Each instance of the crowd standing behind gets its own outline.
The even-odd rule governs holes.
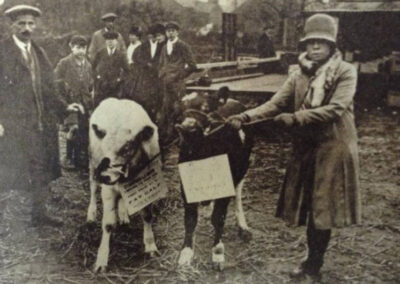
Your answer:
[[[174,123],[171,110],[183,94],[184,80],[196,67],[189,46],[178,38],[179,25],[175,23],[167,23],[168,44],[165,46],[166,30],[164,24],[156,23],[149,28],[147,37],[141,42],[141,28],[133,26],[129,34],[130,43],[127,49],[121,34],[116,31],[114,25],[117,15],[113,13],[103,15],[104,28],[94,32],[89,45],[85,37],[81,35],[74,35],[69,42],[71,53],[60,60],[54,71],[45,51],[31,39],[32,35],[36,28],[37,20],[42,14],[41,9],[28,5],[16,5],[6,10],[5,15],[10,18],[12,36],[1,42],[0,75],[1,94],[0,99],[0,158],[8,163],[2,163],[0,170],[0,187],[5,188],[29,190],[32,194],[32,225],[62,225],[61,221],[46,215],[45,202],[48,192],[48,183],[61,175],[57,131],[57,124],[63,123],[67,131],[66,148],[66,155],[63,165],[67,168],[87,168],[88,156],[88,125],[90,114],[101,101],[108,97],[129,98],[138,101],[149,114],[154,122],[163,123],[161,128]]]

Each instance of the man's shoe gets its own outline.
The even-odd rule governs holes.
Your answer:
[[[33,215],[31,221],[32,226],[35,227],[49,226],[54,227],[61,227],[63,224],[63,222],[55,218],[47,216],[48,215],[43,214],[41,215]]]

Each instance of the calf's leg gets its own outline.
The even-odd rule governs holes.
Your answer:
[[[88,209],[87,218],[87,222],[95,222],[97,216],[97,212],[96,193],[98,185],[98,184],[94,179],[94,167],[91,165],[90,164],[89,171],[90,191],[91,192],[90,196],[90,200]]]
[[[99,271],[104,272],[107,267],[109,255],[109,244],[111,236],[111,231],[115,228],[117,220],[116,211],[116,204],[117,192],[115,192],[112,186],[102,185],[101,192],[103,207],[102,230],[102,236],[100,245],[98,250],[97,257],[94,270],[97,272]]]
[[[230,198],[222,198],[215,201],[214,208],[212,216],[212,224],[215,230],[215,235],[214,244],[212,250],[212,263],[214,268],[221,271],[224,269],[224,264],[225,260],[224,253],[224,245],[222,241],[222,236],[227,212],[227,208],[230,202]]]
[[[239,228],[239,235],[242,240],[246,241],[250,241],[252,237],[252,235],[247,224],[244,213],[243,209],[242,200],[242,190],[244,182],[243,178],[236,187],[235,206],[235,213]]]
[[[119,224],[129,224],[130,221],[127,208],[126,207],[122,198],[119,198],[118,203],[118,214]]]
[[[194,255],[193,246],[193,241],[195,229],[197,225],[198,215],[198,203],[193,203],[189,205],[184,197],[184,215],[185,237],[183,247],[181,251],[180,256],[178,261],[178,265],[190,265]]]
[[[154,257],[156,252],[158,252],[157,245],[156,247],[154,235],[152,228],[152,218],[151,205],[149,205],[141,211],[141,215],[143,220],[143,241],[145,248],[145,253],[149,255],[150,257]]]

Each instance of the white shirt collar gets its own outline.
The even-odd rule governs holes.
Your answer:
[[[116,49],[117,48],[112,49],[107,47],[107,51],[109,55],[113,55],[115,53]]]
[[[25,52],[27,49],[30,53],[31,49],[31,42],[26,43],[22,41],[15,35],[12,36],[12,37],[15,43],[19,48]]]
[[[175,44],[178,40],[180,38],[176,37],[175,39],[171,41],[169,40],[168,39],[168,43],[173,44]]]
[[[140,44],[141,46],[141,41],[138,41],[134,43],[130,43],[129,46],[132,46],[130,47],[135,48],[139,46]]]
[[[158,41],[152,42],[154,41],[150,40],[150,46],[151,58],[154,58],[156,52]]]
[[[172,54],[174,44],[178,41],[178,37],[175,38],[175,39],[171,41],[172,40],[168,40],[166,45],[167,49],[167,54],[170,55]]]

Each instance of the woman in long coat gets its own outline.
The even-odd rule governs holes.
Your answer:
[[[342,227],[360,223],[361,219],[361,200],[359,186],[359,168],[357,138],[353,110],[353,98],[356,90],[357,76],[355,68],[350,64],[342,61],[340,52],[336,48],[336,23],[332,17],[322,14],[317,14],[308,19],[305,26],[305,36],[300,43],[306,47],[306,52],[300,55],[299,60],[300,70],[293,73],[271,100],[256,108],[230,118],[230,122],[233,127],[240,128],[242,123],[274,116],[274,121],[278,124],[291,129],[293,133],[293,153],[287,169],[277,208],[277,216],[285,220],[291,225],[307,225],[308,255],[307,259],[294,274],[299,277],[320,278],[320,269],[323,264],[323,256],[327,248],[332,228]]]

